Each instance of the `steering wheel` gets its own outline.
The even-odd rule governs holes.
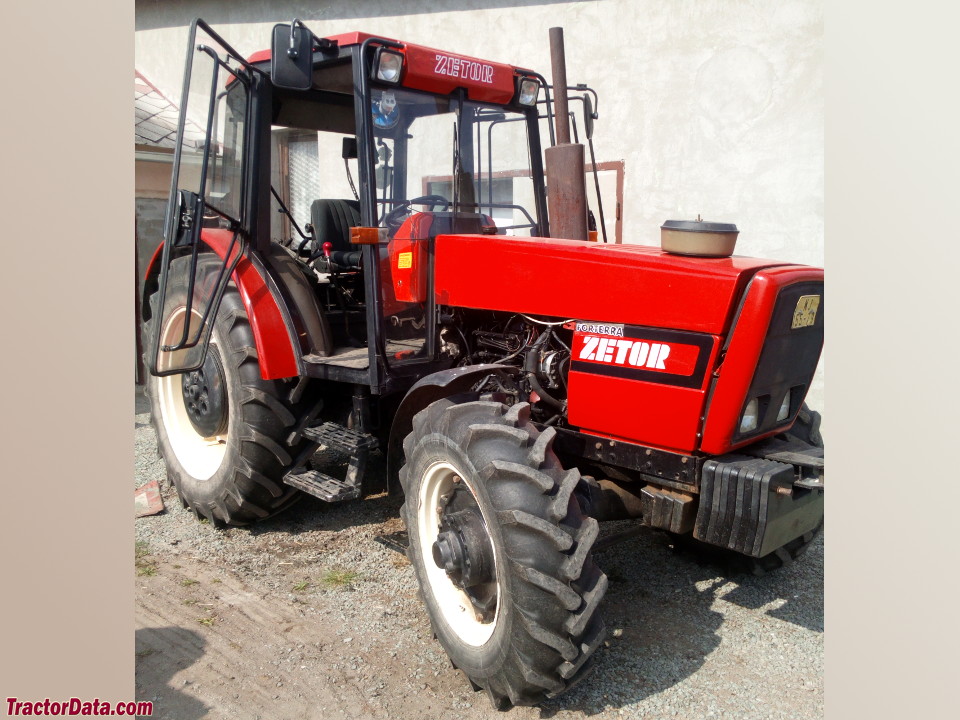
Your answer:
[[[426,205],[430,207],[430,211],[433,212],[435,207],[441,205],[441,212],[446,210],[450,207],[450,203],[444,196],[432,194],[413,198],[413,199],[401,201],[398,205],[385,216],[384,223],[388,230],[391,236],[396,233],[399,228],[408,215],[408,211],[411,205]]]

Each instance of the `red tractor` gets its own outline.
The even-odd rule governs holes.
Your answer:
[[[565,691],[586,674],[605,633],[599,610],[608,581],[591,556],[600,520],[630,518],[760,571],[793,559],[809,544],[823,523],[823,455],[818,416],[803,405],[823,343],[823,271],[786,262],[731,256],[735,226],[695,222],[666,222],[663,248],[596,242],[584,193],[583,146],[570,144],[562,45],[555,54],[554,87],[534,71],[360,33],[318,38],[299,21],[274,27],[271,49],[244,59],[200,19],[191,26],[165,239],[147,271],[143,306],[153,421],[168,474],[186,508],[217,525],[246,525],[279,512],[306,493],[332,503],[384,492],[402,492],[411,559],[437,639],[475,688],[484,688],[497,708],[534,704]],[[315,460],[320,449],[342,451],[350,461],[342,478],[327,474]],[[583,106],[582,128],[589,138],[596,104],[581,85]],[[541,149],[542,127],[555,147]]]

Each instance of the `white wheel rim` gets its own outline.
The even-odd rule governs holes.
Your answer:
[[[182,390],[182,374],[157,377],[157,388],[161,419],[171,447],[183,469],[195,479],[206,480],[213,476],[222,463],[226,453],[226,435],[203,437],[195,429],[187,413]],[[170,314],[161,334],[161,345],[169,345],[179,340],[182,336],[186,307],[179,307]],[[193,315],[197,322],[203,318],[194,310]],[[168,362],[172,362],[179,358],[173,357]]]
[[[454,584],[443,569],[437,567],[433,560],[432,546],[438,537],[440,520],[437,508],[441,506],[441,497],[455,488],[454,477],[460,477],[476,498],[476,490],[466,478],[451,464],[444,462],[436,462],[427,468],[420,485],[418,512],[418,541],[420,553],[430,591],[445,621],[463,642],[472,646],[481,646],[489,640],[493,633],[499,617],[501,592],[497,581],[497,599],[494,617],[486,622],[479,620],[468,595]],[[497,565],[496,545],[492,542],[495,573]],[[487,524],[486,516],[483,523]]]

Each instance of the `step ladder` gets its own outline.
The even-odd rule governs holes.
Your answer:
[[[360,498],[363,475],[366,469],[370,452],[378,448],[378,441],[374,436],[354,430],[332,422],[328,422],[321,425],[303,429],[303,436],[313,444],[314,450],[300,456],[304,459],[288,472],[284,477],[284,483],[327,502],[334,503]],[[304,467],[306,460],[321,446],[349,455],[350,459],[345,478],[341,480],[316,470],[309,470]]]

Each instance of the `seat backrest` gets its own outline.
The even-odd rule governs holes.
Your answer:
[[[347,251],[357,249],[350,243],[350,227],[360,226],[360,210],[359,201],[343,199],[318,199],[311,204],[311,222],[314,228],[317,240],[320,246],[325,242],[330,242],[336,251]]]

